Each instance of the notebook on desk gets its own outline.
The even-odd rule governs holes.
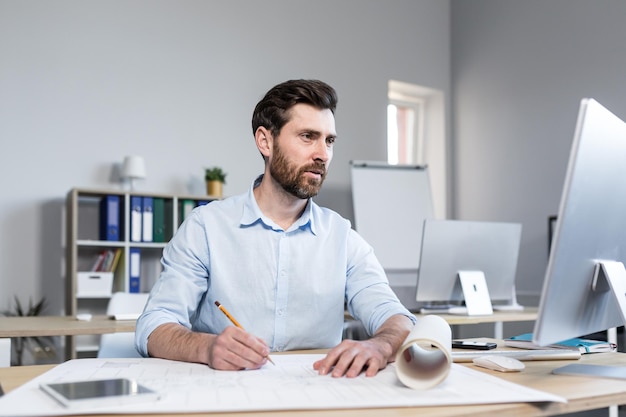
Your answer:
[[[526,349],[550,349],[573,350],[580,350],[581,354],[607,352],[613,352],[617,350],[617,345],[611,342],[579,338],[574,338],[562,341],[558,343],[542,346],[533,343],[533,333],[525,333],[520,335],[514,336],[504,340],[504,344],[507,346]]]

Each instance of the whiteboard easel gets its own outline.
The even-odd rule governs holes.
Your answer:
[[[433,206],[430,182],[427,167],[418,165],[391,165],[382,162],[360,161],[351,161],[352,194],[355,220],[355,229],[373,247],[378,258],[385,270],[418,270],[424,219],[433,217]]]

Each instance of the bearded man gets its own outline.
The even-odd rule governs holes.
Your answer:
[[[184,222],[163,251],[161,275],[151,291],[145,310],[137,322],[136,347],[143,356],[202,363],[219,370],[257,369],[266,365],[270,352],[304,349],[328,349],[326,356],[311,365],[321,375],[356,377],[362,372],[371,377],[389,363],[415,323],[415,317],[403,306],[390,288],[384,271],[372,249],[344,218],[332,210],[318,206],[312,199],[319,191],[328,172],[337,138],[334,115],[338,97],[332,87],[320,80],[290,80],[273,87],[254,108],[252,128],[256,145],[264,161],[264,172],[253,183],[247,193],[227,198],[196,208]],[[366,341],[342,340],[345,306],[354,318],[361,321],[371,337]],[[237,318],[237,327],[215,306],[221,303]]]

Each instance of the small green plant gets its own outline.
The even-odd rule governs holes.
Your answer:
[[[211,168],[206,168],[205,171],[205,180],[208,181],[218,181],[224,184],[225,184],[225,179],[227,174],[219,167],[213,167]]]

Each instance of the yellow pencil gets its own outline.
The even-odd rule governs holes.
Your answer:
[[[227,310],[219,301],[215,301],[215,305],[220,309],[235,326],[243,330],[246,330],[239,323]],[[272,360],[269,355],[265,357],[269,360],[267,361],[271,362],[274,366],[275,364]]]

